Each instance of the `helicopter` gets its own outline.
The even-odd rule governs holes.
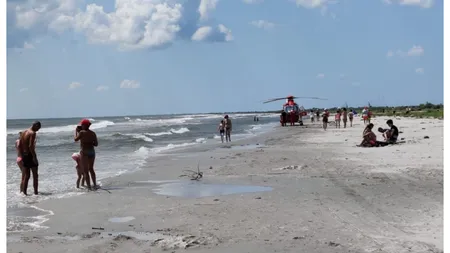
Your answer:
[[[298,97],[290,95],[286,97],[285,97],[269,99],[269,100],[263,102],[264,104],[285,99],[286,101],[284,105],[283,103],[283,108],[280,116],[280,120],[281,126],[286,126],[289,121],[291,126],[294,126],[297,121],[301,127],[303,124],[302,117],[307,115],[307,113],[303,106],[299,106],[294,100],[294,99],[303,98],[308,99],[325,100],[327,99],[316,97]]]

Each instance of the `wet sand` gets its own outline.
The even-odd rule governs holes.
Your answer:
[[[33,232],[8,234],[8,252],[42,252],[49,253],[72,252],[100,253],[113,252],[183,252],[187,249],[191,252],[262,252],[390,252],[394,253],[413,252],[443,252],[443,120],[397,118],[394,122],[402,133],[405,143],[381,148],[358,148],[364,124],[357,120],[352,128],[322,130],[319,124],[281,128],[274,132],[227,145],[218,144],[196,149],[149,160],[146,169],[135,173],[122,175],[102,182],[105,189],[72,198],[48,200],[39,204],[39,208],[52,211],[53,215],[44,224],[49,229]],[[198,182],[180,176],[184,169],[197,170],[198,160],[204,177]],[[373,120],[375,127],[385,127],[386,118],[381,117]]]

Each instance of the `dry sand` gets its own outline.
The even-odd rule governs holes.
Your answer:
[[[108,252],[211,252],[215,253],[236,252],[337,252],[443,252],[443,120],[395,118],[394,122],[399,128],[406,143],[382,148],[358,148],[364,125],[358,120],[352,128],[321,130],[319,124],[308,124],[304,127],[288,127],[250,139],[236,142],[232,148],[223,148],[223,144],[199,148],[196,153],[189,151],[151,159],[145,170],[106,180],[103,184],[111,193],[101,190],[73,198],[50,200],[39,204],[40,209],[53,210],[54,214],[45,224],[49,229],[21,234],[8,234],[8,252],[41,252],[50,253],[73,252],[99,253]],[[273,187],[273,191],[210,196],[198,198],[172,197],[155,194],[154,189],[161,185],[148,180],[178,180],[183,168],[196,168],[199,159],[204,176],[201,182],[189,182],[193,186],[205,186],[200,190],[205,195],[223,190],[219,187],[208,189],[206,184],[232,184]],[[386,117],[374,118],[375,127],[385,127]],[[124,217],[121,222],[110,222],[113,217]],[[101,227],[105,230],[96,230],[92,227]]]

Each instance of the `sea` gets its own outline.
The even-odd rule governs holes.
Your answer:
[[[101,186],[101,180],[142,169],[146,161],[154,156],[160,156],[172,150],[187,149],[208,143],[217,143],[221,141],[217,129],[220,122],[223,118],[223,114],[193,114],[189,115],[174,115],[103,117],[89,118],[92,123],[90,128],[96,132],[99,142],[99,146],[96,150],[97,158],[95,164],[97,180]],[[76,126],[81,118],[65,118],[63,119],[40,119],[42,127],[37,134],[37,145],[36,150],[39,161],[39,195],[22,196],[19,192],[21,176],[20,170],[16,163],[15,142],[18,138],[18,133],[30,127],[33,120],[7,120],[7,229],[8,233],[31,231],[45,228],[44,223],[52,214],[51,210],[42,210],[36,206],[39,202],[51,198],[67,198],[87,193],[75,188],[76,175],[75,162],[71,159],[72,154],[79,151],[79,144],[74,142],[73,137]],[[279,114],[229,114],[233,124],[232,140],[248,138],[269,131],[278,125]],[[33,193],[32,178],[30,178],[28,189],[29,194]],[[260,121],[253,121],[256,115]]]

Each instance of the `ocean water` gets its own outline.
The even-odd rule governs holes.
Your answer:
[[[96,150],[98,159],[96,159],[95,168],[97,179],[101,186],[102,179],[116,176],[141,169],[147,159],[181,148],[185,149],[206,143],[221,142],[217,130],[218,125],[223,116],[218,114],[195,114],[193,115],[109,117],[93,118],[91,128],[97,134],[99,141],[99,146]],[[37,135],[37,145],[36,149],[39,161],[39,196],[22,196],[19,192],[21,174],[16,162],[15,141],[18,137],[18,132],[30,127],[32,120],[7,120],[7,232],[18,232],[34,230],[43,228],[42,224],[52,214],[51,210],[43,210],[36,207],[36,203],[49,198],[62,198],[85,194],[84,190],[75,189],[76,174],[75,163],[71,157],[72,153],[79,151],[79,144],[73,141],[74,130],[80,119],[76,118],[69,119],[41,119],[42,127]],[[258,114],[259,122],[254,121],[255,114],[230,114],[233,124],[232,140],[236,140],[253,136],[268,131],[278,124],[278,114]],[[30,178],[28,193],[33,193],[32,178]]]

